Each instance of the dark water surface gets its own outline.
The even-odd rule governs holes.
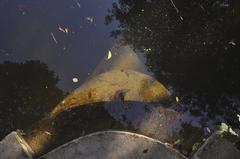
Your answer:
[[[47,1],[43,0],[32,1],[28,0],[21,1],[13,0],[14,1],[0,0],[0,7],[1,34],[0,39],[0,58],[1,62],[7,60],[17,62],[22,62],[26,60],[39,60],[47,64],[49,68],[55,72],[60,77],[59,86],[65,91],[70,91],[79,86],[79,83],[75,84],[72,82],[72,78],[77,77],[81,83],[91,73],[99,62],[107,52],[114,44],[114,39],[110,37],[110,33],[115,25],[108,26],[104,25],[107,9],[111,8],[113,0],[97,1],[99,0],[89,1],[85,0],[81,1],[72,0],[68,1],[62,0]],[[59,30],[59,27],[69,29],[68,34],[65,33]],[[55,35],[56,43],[53,38],[52,35]]]
[[[161,138],[158,133],[151,134],[159,120],[159,114],[165,113],[165,108],[169,107],[180,115],[182,129],[176,139],[165,139],[187,156],[191,153],[193,144],[202,142],[220,123],[226,123],[233,128],[240,128],[240,30],[240,2],[236,0],[106,0],[10,0],[0,0],[0,139],[13,130],[20,129],[29,130],[32,126],[34,130],[51,132],[53,126],[47,127],[54,118],[48,115],[60,101],[90,77],[95,77],[91,74],[97,71],[106,64],[106,56],[111,62],[114,52],[108,52],[115,44],[122,45],[128,45],[135,51],[141,54],[145,62],[144,67],[147,74],[152,76],[159,81],[170,91],[172,99],[170,103],[159,103],[154,106],[144,102],[132,101],[134,104],[128,107],[106,108],[107,103],[95,102],[91,105],[85,103],[80,107],[69,109],[58,116],[54,116],[55,128],[57,132],[56,141],[50,148],[57,146],[79,136],[97,131],[109,129],[126,130],[141,133],[154,138]],[[90,98],[96,93],[91,89],[86,96]],[[129,57],[120,61],[128,62]],[[124,100],[124,94],[118,94]],[[38,126],[42,122],[46,127]],[[142,123],[143,119],[149,122]],[[40,120],[36,125],[32,124]]]

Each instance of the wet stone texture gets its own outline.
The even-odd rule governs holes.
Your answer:
[[[193,159],[239,159],[240,157],[240,152],[239,148],[237,148],[237,138],[229,134],[225,135],[219,132],[215,132],[212,136],[208,138],[204,144],[198,150],[194,155],[192,158]],[[232,142],[231,140],[232,138]],[[238,139],[239,141],[239,138]]]
[[[108,131],[104,132],[101,132],[86,136],[75,140],[60,147],[45,155],[40,159],[61,159],[66,158],[77,159],[81,158],[88,159],[124,159],[128,158],[147,159],[184,159],[185,157],[180,154],[176,151],[171,148],[166,146],[162,143],[156,140],[140,135],[132,133],[116,131]]]
[[[32,156],[33,152],[29,146],[27,144],[16,132],[12,132],[1,141],[0,142],[0,159],[32,159]]]

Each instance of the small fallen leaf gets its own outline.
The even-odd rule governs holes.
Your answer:
[[[107,61],[108,60],[110,60],[112,56],[112,55],[111,51],[108,51]]]
[[[176,102],[179,102],[179,98],[180,97],[176,96]]]

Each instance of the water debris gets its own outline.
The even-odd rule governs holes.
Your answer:
[[[208,133],[211,133],[211,130],[207,127],[206,129]]]
[[[239,136],[235,131],[234,132],[232,128],[230,128],[229,130],[229,134],[230,133],[235,136]]]
[[[109,61],[112,57],[112,55],[111,51],[108,51],[107,61],[108,59]]]
[[[46,131],[44,133],[50,136],[52,135],[50,132]]]
[[[234,40],[232,40],[228,43],[231,45],[236,46],[236,42],[235,44]]]
[[[78,82],[78,78],[74,77],[75,78],[72,78],[73,83],[77,83]]]
[[[174,0],[170,0],[171,3],[174,8],[182,21],[183,19],[183,18],[180,14],[179,9],[178,9],[173,1]]]
[[[58,42],[55,37],[53,33],[51,32],[52,39],[53,39],[56,44],[58,44]]]
[[[79,8],[81,8],[81,4],[76,0],[76,3]]]
[[[151,50],[151,48],[144,48],[143,50],[146,52],[150,52]]]
[[[179,97],[177,95],[176,98],[175,97],[177,104],[179,101]]]
[[[85,20],[90,24],[92,24],[94,20],[95,19],[91,16],[87,16],[86,18],[85,16]]]
[[[67,27],[61,27],[60,24],[58,28],[59,30],[60,31],[67,34],[69,33],[69,28]]]
[[[222,132],[228,132],[233,135],[238,136],[239,136],[234,130],[225,123],[221,123],[220,128],[220,132],[224,133]]]

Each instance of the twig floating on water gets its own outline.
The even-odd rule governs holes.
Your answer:
[[[55,37],[53,33],[51,31],[51,35],[55,43],[58,44],[58,42]]]
[[[62,28],[59,24],[59,29],[58,27],[59,31],[60,31],[64,33],[68,34],[69,30],[70,29],[66,27]]]
[[[174,0],[170,0],[170,1],[177,13],[180,17],[181,20],[183,20],[183,18],[180,14],[179,9],[178,9],[173,1]]]
[[[81,8],[81,4],[76,0],[76,3],[79,8]]]

